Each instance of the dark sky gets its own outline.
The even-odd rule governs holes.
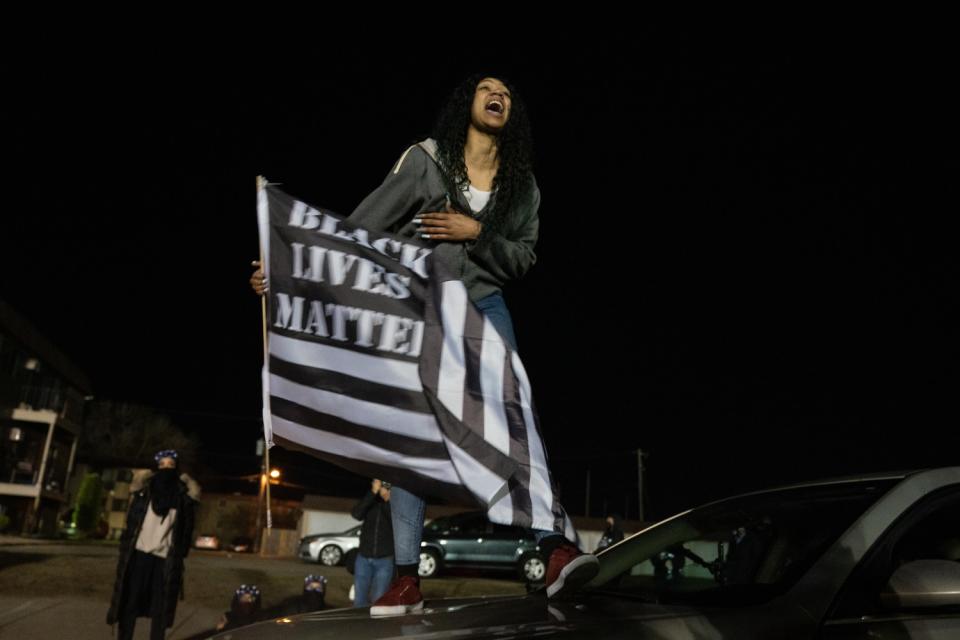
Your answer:
[[[538,264],[506,292],[553,463],[571,512],[582,512],[586,469],[592,472],[592,510],[618,509],[636,492],[635,449],[647,450],[649,508],[656,516],[725,494],[784,481],[957,462],[957,322],[951,311],[959,282],[956,253],[934,228],[894,202],[909,191],[914,137],[938,112],[918,107],[924,84],[905,43],[837,32],[802,36],[771,33],[761,39],[641,33],[595,45],[557,41],[549,47],[446,56],[367,49],[334,55],[324,46],[255,56],[223,53],[185,61],[159,56],[78,55],[7,74],[12,91],[2,106],[5,177],[2,296],[91,374],[98,397],[137,401],[161,408],[202,437],[209,465],[223,473],[248,473],[259,426],[260,313],[246,282],[257,251],[254,176],[262,173],[299,198],[346,214],[380,182],[406,145],[426,136],[441,101],[460,79],[475,70],[493,70],[514,79],[531,112],[542,201]],[[276,455],[321,492],[358,483],[304,457]]]

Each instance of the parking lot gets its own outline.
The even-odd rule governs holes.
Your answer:
[[[117,546],[103,545],[14,543],[0,546],[0,638],[21,639],[70,637],[80,640],[112,637],[105,618],[113,588],[116,566]],[[353,578],[344,568],[307,564],[293,558],[262,558],[255,555],[193,550],[186,560],[184,599],[178,606],[176,624],[168,637],[180,639],[202,637],[214,627],[221,614],[227,609],[234,589],[241,584],[257,584],[262,590],[264,607],[269,607],[300,592],[304,575],[318,572],[328,578],[327,605],[333,607],[350,606],[348,594]],[[424,581],[425,598],[524,592],[524,586],[519,581],[470,575],[446,577]],[[137,626],[137,637],[147,638],[149,627],[145,619]],[[65,635],[64,624],[69,624],[69,633]]]

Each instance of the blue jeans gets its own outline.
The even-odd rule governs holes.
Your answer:
[[[491,322],[500,334],[504,341],[515,351],[517,351],[517,342],[510,313],[505,303],[503,296],[499,293],[495,293],[478,300],[474,304]]]
[[[381,558],[368,558],[358,553],[356,560],[354,575],[355,581],[355,607],[367,607],[380,598],[388,589],[394,574],[394,556],[389,556]]]
[[[559,532],[547,530],[534,530],[535,540],[538,545],[546,538],[553,536],[564,536]]]
[[[419,564],[420,558],[420,552],[425,512],[425,503],[423,499],[393,484],[390,499],[390,503],[393,529],[395,561],[398,566],[405,565]]]

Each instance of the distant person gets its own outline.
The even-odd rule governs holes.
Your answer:
[[[217,631],[233,629],[251,624],[260,620],[261,605],[262,601],[260,589],[255,585],[243,585],[236,589],[230,603],[230,609],[224,613],[217,627]]]
[[[325,608],[325,597],[327,580],[324,576],[310,574],[304,578],[303,592],[299,600],[299,606],[297,611],[290,613],[306,613],[320,610]]]
[[[724,584],[752,584],[762,559],[764,544],[759,532],[741,526],[733,530],[729,539],[726,556],[721,575]]]
[[[352,517],[362,521],[359,546],[354,571],[354,607],[365,607],[379,599],[388,589],[394,577],[394,548],[392,518],[390,503],[392,485],[373,478],[371,488],[352,509]]]
[[[620,516],[616,514],[607,515],[606,522],[606,528],[598,543],[596,550],[598,552],[623,540],[624,536],[622,528]]]
[[[185,558],[189,551],[194,527],[194,510],[200,495],[200,486],[186,474],[178,473],[178,453],[174,450],[162,450],[154,456],[158,470],[136,476],[131,484],[132,501],[127,512],[126,525],[121,537],[115,584],[107,621],[111,625],[119,622],[119,640],[132,640],[137,617],[151,617],[151,640],[161,640],[167,628],[172,626],[182,583]]]

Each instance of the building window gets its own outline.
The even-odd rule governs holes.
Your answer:
[[[48,425],[21,421],[7,420],[0,423],[0,482],[32,485],[38,482]]]

